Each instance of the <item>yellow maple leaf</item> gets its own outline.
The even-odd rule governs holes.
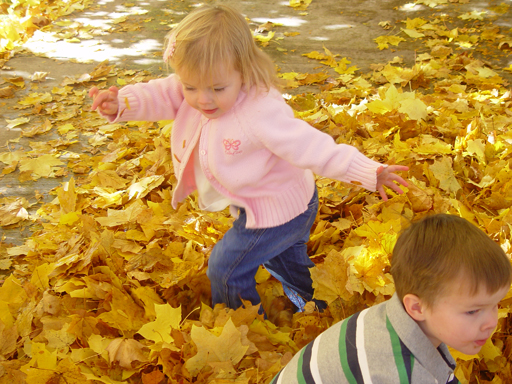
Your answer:
[[[356,66],[347,67],[347,65],[351,63],[349,60],[344,57],[335,65],[334,69],[335,71],[340,74],[352,74],[358,70],[360,69]]]
[[[477,158],[481,164],[486,164],[487,160],[485,154],[485,149],[486,145],[482,139],[478,139],[474,140],[467,140],[466,143],[467,147],[466,148],[466,153]]]
[[[458,18],[459,18],[463,20],[483,20],[484,18],[483,16],[488,12],[486,11],[478,11],[474,10],[476,11],[468,12],[458,16]]]
[[[0,314],[0,356],[7,356],[15,351],[17,347],[17,340],[19,336],[17,330],[16,326],[13,326],[13,324],[7,325],[9,324],[4,323],[5,316],[2,314]],[[4,311],[6,307],[2,308],[2,302],[0,302],[0,310]]]
[[[312,59],[319,60],[324,60],[328,58],[328,57],[326,54],[318,52],[319,51],[314,51],[307,53],[301,55]]]
[[[58,166],[64,165],[64,163],[51,154],[47,154],[31,159],[21,159],[19,168],[21,172],[31,172],[37,176],[35,177],[50,177],[55,170],[56,170]]]
[[[416,29],[421,27],[426,24],[427,24],[427,21],[421,18],[415,18],[413,19],[407,18],[406,23],[406,28],[409,29]]]
[[[25,156],[25,152],[21,150],[15,150],[17,151],[10,152],[6,152],[0,153],[0,162],[1,162],[7,165],[11,165],[14,162],[18,162],[19,160]]]
[[[432,172],[435,177],[439,182],[439,187],[445,191],[451,194],[455,194],[461,187],[455,176],[452,166],[452,159],[449,157],[443,157],[443,158],[435,160],[434,164],[430,165],[429,168]]]
[[[420,184],[414,177],[408,181],[410,181],[408,189],[406,193],[409,200],[412,208],[414,212],[422,212],[427,211],[431,209],[433,205],[433,201],[432,194],[415,184]]]
[[[436,7],[438,5],[443,4],[447,4],[448,2],[448,0],[416,0],[415,3],[418,4],[424,4],[432,8]]]
[[[345,287],[348,281],[349,269],[349,264],[345,258],[338,252],[332,249],[322,263],[310,269],[311,277],[313,281],[314,294],[314,298],[325,301],[329,304],[340,298],[346,301],[348,301],[352,295]]]
[[[30,120],[30,118],[25,117],[21,117],[12,120],[6,119],[7,124],[8,123],[6,127],[9,129],[11,129],[20,125],[22,125],[28,123]]]
[[[90,349],[99,355],[104,356],[104,357],[109,355],[108,354],[107,348],[112,341],[111,339],[105,338],[100,335],[96,334],[92,334],[94,335],[89,336],[87,340],[87,341],[89,345]]]
[[[422,135],[419,139],[419,143],[411,149],[415,152],[424,155],[441,154],[439,155],[451,154],[453,150],[452,145],[444,141],[430,135]],[[412,145],[418,139],[412,139],[407,142]]]
[[[127,190],[130,199],[134,198],[132,197],[140,198],[144,197],[155,188],[162,184],[165,180],[165,177],[161,175],[153,175],[155,176],[150,176],[143,178],[139,181],[131,185]]]
[[[213,329],[212,331],[208,331],[206,328],[193,325],[191,332],[191,337],[197,347],[197,354],[187,360],[184,366],[194,378],[208,362],[230,362],[234,365],[241,361],[249,346],[241,343],[242,333],[236,328],[231,319],[222,327]]]
[[[31,94],[20,101],[19,100],[19,104],[24,105],[32,105],[48,103],[52,101],[53,99],[50,93],[46,92],[47,93],[31,93]]]
[[[145,209],[144,204],[140,200],[136,200],[124,210],[113,210],[109,209],[107,212],[107,217],[99,217],[94,220],[98,221],[101,225],[110,227],[119,225],[135,221],[136,217]]]
[[[49,132],[52,128],[52,124],[51,124],[50,120],[46,119],[44,123],[40,125],[36,125],[31,127],[28,129],[22,131],[21,135],[24,137],[33,137],[37,135],[42,134]]]
[[[262,34],[258,33],[253,35],[255,40],[259,42],[263,48],[269,45],[270,40],[274,37],[275,33],[274,31],[269,31],[266,36]]]
[[[62,213],[65,214],[75,211],[77,198],[77,195],[75,191],[75,181],[73,177],[67,182],[63,183],[63,186],[57,189],[57,194]]]
[[[143,352],[144,345],[137,341],[133,339],[116,338],[110,342],[106,350],[109,354],[109,358],[111,365],[115,362],[119,363],[120,366],[127,369],[132,369],[132,362],[138,361],[139,362],[144,362],[148,360],[147,354]]]
[[[402,31],[410,37],[413,38],[420,38],[425,36],[423,33],[419,32],[416,30],[415,29],[401,28]]]
[[[374,39],[374,41],[378,44],[378,48],[381,50],[389,48],[389,44],[393,45],[394,46],[398,46],[400,42],[405,41],[407,41],[405,39],[398,36],[380,36]]]
[[[20,308],[24,305],[28,298],[27,294],[22,285],[21,282],[12,275],[10,275],[4,282],[0,288],[0,302],[7,303],[11,314],[16,314]]]
[[[298,10],[305,10],[311,4],[312,0],[289,0],[289,6],[294,8]]]
[[[48,351],[45,344],[36,342],[32,342],[25,345],[25,349],[27,353],[32,359],[25,365],[21,367],[21,371],[27,373],[35,368],[36,371],[45,370],[55,370],[57,367],[57,351],[52,352]]]
[[[390,273],[384,273],[384,269],[389,266],[389,262],[386,257],[379,253],[375,253],[364,247],[359,254],[355,258],[351,266],[352,277],[353,276],[358,279],[364,288],[366,290],[375,294],[390,295],[394,292],[394,287]],[[357,289],[354,286],[353,289]]]
[[[34,271],[32,275],[31,282],[33,284],[40,289],[43,290],[47,289],[49,286],[49,274],[53,271],[55,267],[53,263],[45,263],[38,266]]]
[[[76,341],[76,336],[73,334],[68,332],[69,324],[64,321],[62,321],[58,324],[62,327],[59,329],[45,329],[43,332],[44,337],[46,338],[48,342],[47,347],[51,350],[59,350],[59,352],[66,351],[68,347]],[[56,327],[56,322],[51,325]]]
[[[148,340],[151,340],[155,342],[161,342],[172,343],[173,339],[170,334],[172,328],[178,329],[181,321],[181,307],[173,308],[168,304],[155,304],[156,321],[144,324],[137,333],[138,333]]]
[[[428,115],[427,107],[422,100],[415,98],[417,99],[407,99],[400,101],[400,106],[397,111],[404,113],[412,120],[425,120]]]
[[[144,286],[135,289],[132,291],[132,295],[136,300],[140,300],[143,304],[144,310],[145,310],[145,314],[148,319],[152,320],[156,319],[156,315],[155,306],[163,304],[163,301],[155,290],[151,287]],[[144,236],[144,240],[140,241],[148,241]]]
[[[409,102],[412,107],[417,104],[410,101],[415,99],[415,92],[398,92],[397,88],[393,84],[388,87],[385,93],[385,97],[380,100],[375,100],[367,104],[366,107],[371,111],[375,113],[383,114],[389,112],[403,107],[406,112],[410,112],[410,108],[406,108]],[[421,111],[418,113],[421,115],[425,114]],[[423,109],[427,109],[426,108],[423,103]],[[412,112],[411,112],[413,116],[417,116]]]
[[[4,199],[0,199],[0,226],[7,226],[15,224],[28,219],[29,217],[28,211],[26,209],[29,205],[25,198],[6,198]]]
[[[111,311],[103,313],[97,317],[112,326],[125,331],[132,330],[136,330],[140,329],[144,322],[143,315],[144,317],[144,312],[142,308],[136,304],[130,296],[116,287],[112,287],[112,302],[110,303]]]
[[[12,327],[14,324],[14,320],[15,320],[9,309],[9,303],[5,301],[0,301],[0,322],[8,328]]]

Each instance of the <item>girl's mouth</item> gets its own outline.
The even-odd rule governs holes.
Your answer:
[[[203,110],[205,109],[201,110],[204,112],[202,113],[208,114],[212,114],[214,113],[219,109],[217,108],[209,110]]]

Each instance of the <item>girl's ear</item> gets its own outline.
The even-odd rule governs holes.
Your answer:
[[[425,311],[426,307],[422,300],[417,296],[413,294],[406,294],[403,298],[403,304],[406,311],[415,321],[421,321],[425,320]]]

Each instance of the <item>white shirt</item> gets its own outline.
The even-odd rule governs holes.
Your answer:
[[[198,193],[199,207],[203,210],[212,212],[221,211],[227,207],[232,203],[229,199],[217,191],[208,180],[201,167],[199,155],[199,144],[197,144],[194,149],[193,153],[194,159],[194,167],[195,179]]]

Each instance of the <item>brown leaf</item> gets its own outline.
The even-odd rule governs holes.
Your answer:
[[[162,371],[156,370],[148,374],[142,374],[142,383],[145,384],[158,384],[164,380],[165,376]]]
[[[143,362],[147,361],[147,355],[143,351],[144,345],[137,341],[132,339],[117,338],[111,341],[106,350],[109,354],[109,359],[111,364],[115,362],[119,363],[120,366],[127,369],[133,369],[132,363],[137,361],[139,362]]]
[[[0,89],[0,98],[13,98],[14,96],[15,87],[9,86],[1,88]]]

